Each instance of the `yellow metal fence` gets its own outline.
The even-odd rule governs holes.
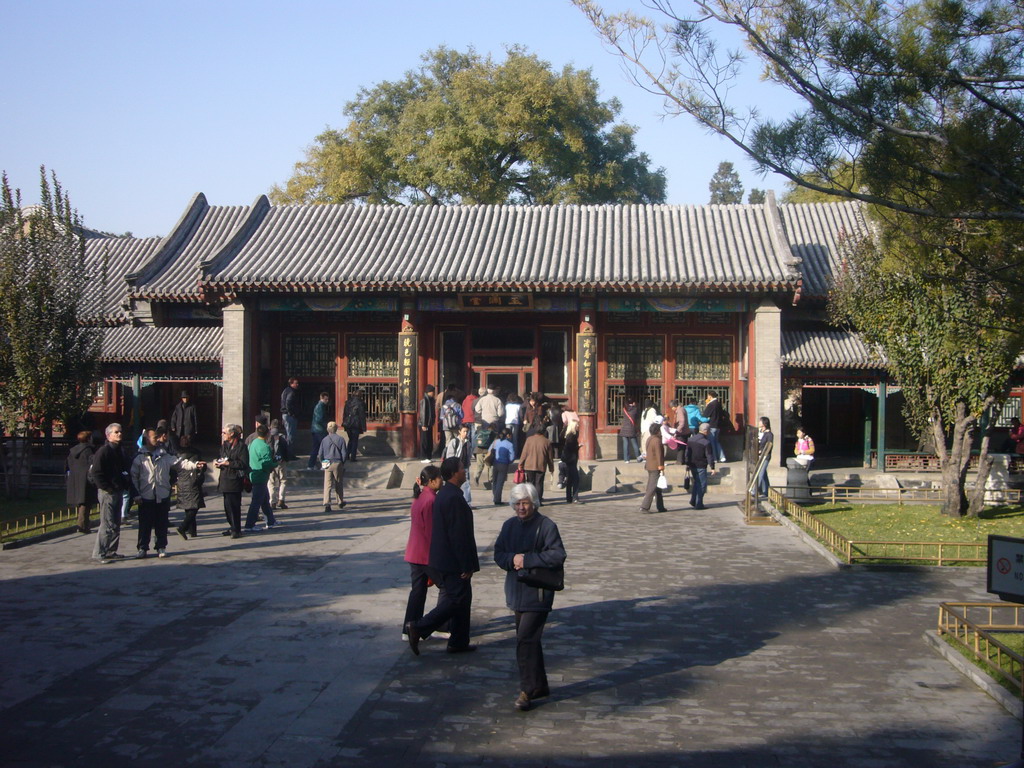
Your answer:
[[[33,535],[45,534],[52,531],[66,529],[75,525],[77,521],[77,510],[73,507],[66,508],[50,512],[41,513],[12,520],[0,522],[0,544]],[[90,512],[90,520],[98,520],[98,509],[94,507]]]
[[[775,488],[769,488],[769,499],[779,510],[799,524],[845,563],[912,563],[946,565],[960,564],[983,565],[987,562],[987,543],[959,542],[853,541],[821,521],[802,506],[792,501]]]
[[[1018,692],[1024,691],[1024,657],[998,640],[992,633],[1005,632],[1024,632],[1024,605],[1013,603],[1002,602],[998,603],[940,603],[937,630],[939,635],[948,638],[953,644],[978,661],[991,668],[1014,685]]]

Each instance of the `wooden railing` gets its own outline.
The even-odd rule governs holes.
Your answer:
[[[995,632],[1024,632],[1024,605],[1013,603],[1001,602],[997,603],[940,603],[937,630],[939,635],[948,638],[958,647],[978,661],[991,668],[1013,684],[1019,696],[1024,688],[1024,657],[991,635]]]

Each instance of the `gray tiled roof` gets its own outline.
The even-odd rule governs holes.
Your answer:
[[[613,291],[666,290],[793,290],[800,275],[775,220],[764,205],[694,206],[637,205],[607,206],[413,206],[299,205],[273,207],[235,251],[221,251],[210,266],[206,282],[231,290],[296,286],[303,291],[386,290],[405,288],[600,288]]]
[[[162,241],[158,238],[128,238],[107,236],[86,232],[86,258],[90,269],[97,275],[105,270],[106,280],[94,279],[89,281],[84,294],[83,316],[94,322],[107,323],[125,322],[129,317],[124,307],[127,289],[125,276],[134,271],[157,251]]]
[[[222,358],[222,343],[223,333],[221,327],[163,327],[123,325],[104,330],[100,359],[105,363],[220,363]]]
[[[161,247],[129,278],[131,296],[137,298],[196,299],[199,295],[199,283],[202,276],[201,264],[228,247],[234,238],[244,237],[246,225],[257,208],[268,205],[264,196],[253,206],[210,206],[202,193],[196,195],[171,234],[162,242]]]
[[[836,330],[793,331],[788,330],[782,332],[781,349],[781,360],[784,366],[803,368],[885,368],[885,358],[880,353],[876,355],[860,336],[852,332]]]
[[[859,239],[870,232],[864,212],[864,206],[857,202],[823,203],[783,205],[778,206],[787,238],[794,255],[800,259],[803,282],[802,295],[815,298],[825,298],[830,290],[832,278],[839,265],[842,241],[851,237]]]

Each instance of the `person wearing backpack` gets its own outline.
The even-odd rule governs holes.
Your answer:
[[[448,443],[458,437],[463,424],[464,416],[461,404],[457,401],[453,391],[441,406],[440,415],[442,426],[446,433]]]
[[[279,420],[273,419],[270,424],[269,443],[273,459],[276,465],[270,475],[269,484],[271,507],[275,509],[288,509],[285,499],[287,484],[286,463],[293,458],[287,438],[282,432]]]

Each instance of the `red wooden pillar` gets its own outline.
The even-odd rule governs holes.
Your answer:
[[[580,458],[584,460],[593,460],[596,456],[597,399],[598,393],[597,374],[598,346],[594,323],[596,316],[594,301],[581,301],[579,329],[576,338],[576,379],[577,409],[580,419]]]

